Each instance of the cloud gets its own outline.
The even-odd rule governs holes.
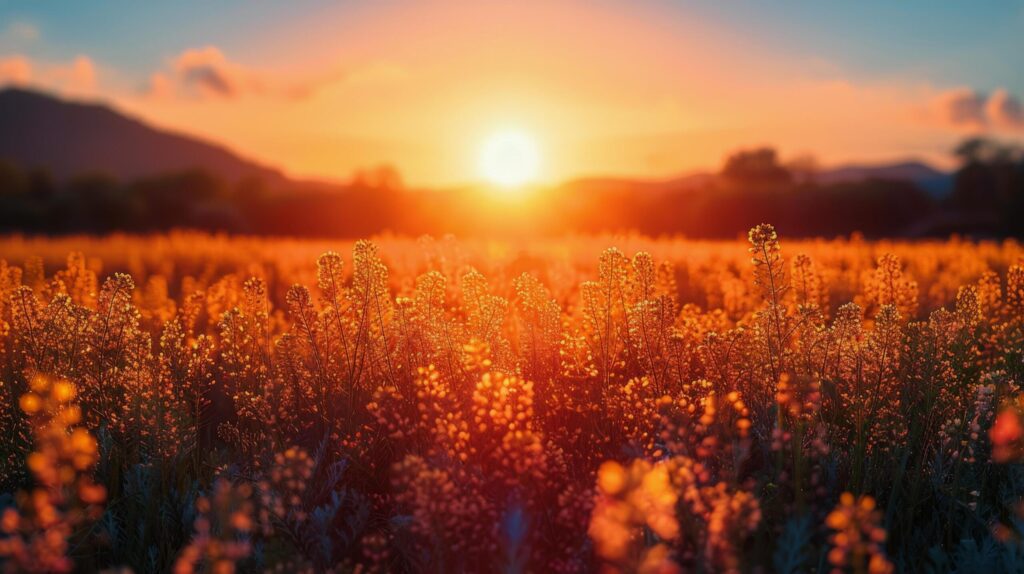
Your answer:
[[[187,91],[191,91],[203,96],[213,96],[227,98],[233,98],[245,94],[258,94],[264,91],[263,82],[256,73],[228,60],[220,50],[212,45],[201,48],[187,50],[174,59],[172,67],[179,84]]]
[[[164,68],[151,74],[144,90],[145,95],[158,99],[185,98],[213,100],[227,100],[253,96],[284,100],[300,100],[308,98],[323,90],[338,86],[357,87],[363,88],[392,85],[406,81],[410,73],[401,66],[387,62],[377,62],[354,68],[346,72],[332,68],[312,75],[300,76],[271,70],[251,68],[232,60],[217,47],[210,45],[186,50],[170,60]]]
[[[149,81],[146,93],[155,98],[168,99],[174,96],[176,92],[175,88],[175,84],[171,78],[166,74],[161,72],[156,72],[151,75]]]
[[[987,122],[985,106],[986,101],[984,95],[969,88],[955,88],[942,93],[934,101],[942,120],[951,125],[958,126],[984,126]]]
[[[999,88],[988,94],[969,88],[962,87],[948,90],[935,97],[932,103],[933,117],[944,125],[961,128],[1014,130],[1024,128],[1024,108],[1018,98],[1003,88]]]
[[[166,67],[151,74],[144,92],[147,96],[158,99],[185,98],[208,100],[228,100],[251,96],[265,96],[289,99],[297,99],[309,93],[309,87],[304,84],[291,82],[277,74],[247,67],[229,59],[218,47],[210,45],[199,48],[187,49],[170,60]]]
[[[997,89],[992,94],[987,102],[986,111],[989,117],[994,124],[1012,128],[1024,128],[1024,108],[1019,99],[1004,89]]]
[[[0,85],[4,85],[9,84],[21,86],[28,84],[32,76],[32,64],[30,60],[23,56],[17,55],[8,57],[0,57]]]
[[[0,57],[0,85],[32,86],[60,93],[78,95],[95,93],[97,89],[97,67],[90,57],[81,54],[66,62],[35,61],[23,55],[15,55],[7,57]]]
[[[78,55],[69,64],[58,64],[50,67],[45,73],[44,79],[48,79],[47,83],[62,89],[66,92],[80,93],[95,91],[97,84],[97,75],[95,63],[88,56]]]

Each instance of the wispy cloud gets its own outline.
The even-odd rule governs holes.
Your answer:
[[[245,96],[258,95],[274,95],[278,88],[277,84],[269,74],[240,64],[230,59],[216,46],[209,45],[203,47],[184,50],[172,59],[161,69],[151,74],[144,91],[147,96],[162,99],[182,98],[197,99],[234,99]]]
[[[258,74],[242,66],[228,60],[218,47],[207,46],[202,48],[186,50],[174,59],[172,68],[178,81],[185,89],[194,91],[201,95],[231,98],[247,93],[262,93],[265,89],[263,81]]]
[[[146,92],[150,96],[161,98],[232,99],[250,96],[263,96],[272,98],[295,99],[308,95],[317,83],[313,81],[294,80],[281,74],[245,66],[227,57],[220,48],[211,45],[198,48],[188,49],[175,56],[164,69],[154,72],[150,77]]]
[[[151,75],[144,91],[146,95],[156,98],[167,99],[227,100],[248,97],[260,97],[283,100],[298,100],[307,98],[326,88],[342,85],[352,87],[367,87],[396,84],[406,81],[410,75],[404,67],[390,62],[375,62],[345,70],[330,67],[309,75],[303,75],[247,66],[231,59],[217,46],[207,46],[184,50]]]

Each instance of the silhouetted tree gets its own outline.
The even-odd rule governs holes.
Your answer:
[[[965,166],[973,163],[990,164],[1013,163],[1021,161],[1024,151],[1017,144],[1010,144],[983,137],[971,137],[958,144],[953,153]]]
[[[994,231],[1019,235],[1024,231],[1024,150],[1019,146],[985,138],[970,138],[957,146],[953,154],[963,162],[954,179],[954,189],[949,200],[950,207],[957,213],[989,214],[991,218],[1001,221],[1002,229]]]
[[[88,173],[76,177],[69,181],[61,198],[67,218],[66,223],[69,227],[61,231],[80,231],[103,232],[112,230],[135,229],[139,223],[140,207],[136,199],[121,184],[114,176],[104,173]]]
[[[769,147],[763,147],[754,149],[737,151],[728,157],[722,170],[722,175],[730,181],[746,184],[780,184],[789,183],[792,179],[792,175],[788,169],[780,164],[776,150]]]
[[[227,185],[217,176],[205,170],[195,169],[138,180],[130,186],[132,194],[141,198],[146,206],[148,223],[154,228],[161,229],[190,226],[199,206],[208,208],[209,204],[227,200],[229,196]]]

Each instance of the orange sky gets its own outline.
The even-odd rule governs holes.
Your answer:
[[[585,175],[669,176],[696,169],[717,167],[726,153],[739,147],[764,144],[777,145],[784,157],[811,152],[824,164],[915,157],[942,162],[954,140],[979,127],[968,122],[949,123],[942,101],[951,87],[915,76],[855,73],[810,51],[796,53],[765,45],[733,29],[653,5],[623,9],[623,3],[522,1],[514,3],[435,1],[413,3],[383,3],[328,9],[294,17],[224,47],[214,38],[170,52],[141,76],[83,52],[76,60],[32,59],[29,77],[9,55],[0,59],[0,80],[6,65],[24,82],[54,86],[68,94],[113,100],[119,107],[157,124],[223,142],[245,155],[282,168],[292,176],[345,179],[357,168],[383,163],[395,164],[409,182],[431,186],[474,181],[477,152],[488,134],[509,126],[535,134],[543,155],[542,178],[548,182]]]

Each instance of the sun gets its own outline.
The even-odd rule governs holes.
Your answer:
[[[483,142],[479,158],[479,167],[481,175],[491,183],[504,188],[516,188],[535,181],[539,173],[540,165],[540,153],[535,139],[525,131],[517,130],[505,130],[494,133]]]

